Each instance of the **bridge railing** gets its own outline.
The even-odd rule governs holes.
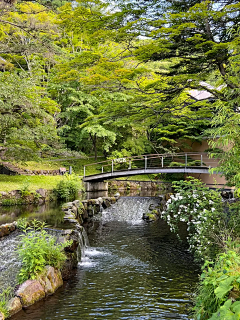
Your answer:
[[[109,173],[117,171],[127,170],[142,169],[159,168],[170,167],[200,167],[209,168],[216,167],[218,163],[218,159],[214,158],[209,158],[208,153],[178,153],[174,154],[151,154],[136,156],[119,158],[88,164],[84,166],[84,177],[88,175],[93,175],[93,168],[97,171],[95,174],[104,173]]]

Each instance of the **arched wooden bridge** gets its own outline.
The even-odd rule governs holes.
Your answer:
[[[189,174],[194,173],[199,173],[208,174],[210,168],[216,167],[218,163],[218,159],[210,159],[207,153],[177,153],[175,154],[152,154],[129,157],[120,158],[89,164],[84,166],[84,182],[99,182],[110,179],[130,176],[146,174],[171,173],[185,173]],[[94,169],[99,171],[101,169],[101,173],[92,174]]]

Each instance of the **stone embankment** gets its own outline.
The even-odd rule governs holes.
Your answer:
[[[14,223],[11,223],[0,225],[0,238],[8,235],[14,231],[15,231],[17,227],[17,223],[16,222],[12,222]]]
[[[13,190],[8,192],[0,191],[0,205],[5,206],[27,204],[35,203],[40,205],[46,202],[52,192],[41,188],[37,190],[32,192],[31,192],[19,190]]]
[[[60,271],[50,266],[46,266],[43,272],[39,275],[37,279],[33,280],[28,280],[21,284],[16,293],[14,297],[8,302],[7,307],[8,312],[10,317],[18,312],[24,308],[28,307],[32,305],[36,302],[48,296],[53,294],[59,287],[63,285],[63,279]],[[0,320],[1,318],[1,312],[0,314]],[[4,318],[3,314],[2,316],[3,320]]]
[[[119,180],[115,180],[113,181],[109,181],[108,184],[108,188],[111,190],[116,190],[120,191],[127,190],[154,190],[152,191],[159,190],[164,191],[172,189],[171,188],[171,183],[169,183],[161,181],[133,181]]]
[[[62,210],[65,212],[64,219],[67,222],[75,224],[79,224],[77,223],[83,224],[90,221],[94,215],[100,213],[102,209],[105,209],[109,207],[116,202],[119,196],[118,193],[116,196],[112,197],[100,197],[96,199],[82,200],[83,201],[78,200],[72,201],[74,202],[69,202],[63,205]]]
[[[62,175],[62,171],[61,168],[57,169],[41,170],[32,170],[19,168],[19,167],[8,162],[1,162],[0,165],[0,174],[15,175],[28,175],[26,176],[33,175],[45,175],[43,176],[52,175]]]

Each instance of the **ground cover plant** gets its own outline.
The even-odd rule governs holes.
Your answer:
[[[197,291],[197,295],[195,299],[194,315],[194,319],[199,320],[236,320],[240,319],[240,259],[239,252],[240,244],[229,240],[227,244],[229,249],[218,255],[215,262],[207,260],[204,264],[199,286]]]
[[[0,294],[0,312],[6,317],[10,316],[9,315],[9,313],[7,309],[7,303],[12,297],[12,289],[9,287]]]
[[[30,226],[26,221],[21,221],[19,225],[23,232],[23,235],[20,236],[21,240],[18,248],[18,252],[22,263],[22,266],[18,276],[19,283],[21,283],[28,279],[34,279],[43,271],[45,266],[49,265],[55,267],[53,268],[61,269],[66,259],[64,248],[70,244],[70,240],[63,243],[56,243],[56,238],[48,234],[46,230],[44,230],[45,224],[46,223],[35,220],[33,220]]]

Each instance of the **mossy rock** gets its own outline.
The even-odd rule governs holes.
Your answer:
[[[79,208],[77,209],[84,209],[84,206],[82,202],[79,203]]]
[[[159,216],[160,213],[159,212],[157,209],[154,209],[154,211],[153,209],[151,213],[154,215]]]
[[[147,221],[148,222],[153,222],[157,220],[158,218],[158,216],[157,215],[152,213],[153,212],[149,212],[143,215],[143,219]]]

